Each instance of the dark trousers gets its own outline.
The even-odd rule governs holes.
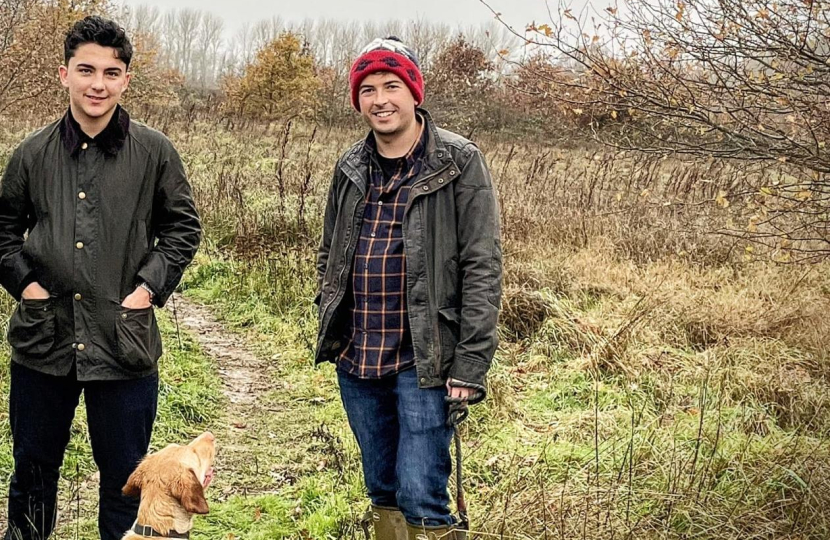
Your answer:
[[[364,476],[369,498],[376,506],[399,507],[407,521],[413,525],[440,526],[453,524],[455,520],[450,513],[447,486],[452,467],[449,447],[453,431],[446,424],[449,409],[444,399],[448,392],[444,387],[419,389],[416,369],[409,369],[394,376],[378,379],[362,379],[338,370],[338,377],[341,395],[350,426],[360,447]]]
[[[86,410],[93,457],[100,471],[100,500],[98,521],[101,540],[120,540],[136,519],[139,500],[123,496],[121,490],[128,478],[147,451],[156,414],[158,389],[158,374],[135,380],[78,382],[74,370],[68,377],[54,377],[12,363],[9,413],[13,441],[14,473],[10,481],[8,510],[9,524],[4,540],[46,540],[55,528],[59,471],[70,436],[71,425],[81,393],[85,393]]]

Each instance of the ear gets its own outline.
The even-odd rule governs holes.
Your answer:
[[[128,88],[132,77],[132,73],[128,70],[126,73],[124,86],[122,90],[122,95]]]
[[[194,514],[209,514],[209,508],[204,495],[204,489],[193,470],[189,468],[183,469],[181,475],[173,485],[171,489],[171,493],[180,503],[187,512]]]
[[[62,86],[67,87],[68,87],[68,70],[67,66],[60,65],[59,70],[59,76]]]
[[[129,477],[126,484],[122,487],[122,492],[125,496],[132,497],[138,497],[140,494],[144,479],[145,469],[144,465],[145,461],[142,461],[133,473]]]

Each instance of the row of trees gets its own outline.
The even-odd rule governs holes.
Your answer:
[[[348,70],[361,45],[380,35],[399,35],[419,54],[427,85],[427,105],[442,123],[466,134],[483,130],[514,134],[541,133],[567,142],[589,137],[612,146],[639,151],[749,160],[776,166],[782,179],[774,186],[739,186],[717,198],[721,206],[740,200],[745,203],[747,225],[734,232],[809,257],[830,253],[830,99],[830,0],[629,0],[624,7],[577,15],[563,5],[551,15],[551,22],[514,29],[503,23],[497,28],[456,29],[424,21],[357,24],[320,20],[291,24],[276,18],[243,28],[233,41],[225,42],[223,22],[207,12],[182,10],[165,12],[147,8],[116,12],[103,0],[0,0],[0,114],[22,107],[47,113],[65,107],[65,97],[55,81],[63,31],[72,21],[88,13],[105,12],[125,23],[138,47],[129,99],[138,106],[177,107],[186,99],[188,111],[209,102],[211,111],[229,117],[271,121],[300,116],[329,125],[355,121],[349,103]]]
[[[223,22],[211,13],[193,10],[162,11],[147,7],[113,10],[106,0],[0,0],[0,113],[24,102],[46,107],[63,102],[61,89],[54,84],[55,68],[60,63],[62,32],[73,20],[92,12],[108,12],[128,27],[137,47],[130,98],[139,104],[177,104],[177,97],[211,94],[226,113],[268,119],[310,114],[329,124],[349,119],[348,70],[360,47],[378,35],[399,35],[418,53],[425,74],[428,104],[448,123],[463,131],[508,129],[562,131],[563,126],[582,130],[610,144],[632,148],[789,161],[820,173],[830,172],[826,143],[830,128],[827,94],[830,89],[830,0],[692,0],[631,0],[623,13],[611,7],[597,15],[577,17],[563,6],[549,24],[533,24],[517,30],[504,25],[461,30],[423,20],[356,23],[322,20],[291,23],[275,18],[241,29],[234,40],[226,42]]]
[[[506,47],[519,47],[520,41],[501,26],[471,27],[463,30],[421,19],[407,22],[368,23],[305,20],[292,25],[276,17],[241,29],[233,41],[226,42],[223,21],[211,13],[194,10],[171,10],[166,12],[143,6],[133,9],[115,8],[106,0],[0,0],[0,113],[12,110],[24,103],[48,116],[66,107],[62,88],[56,84],[56,67],[62,63],[62,41],[65,30],[76,19],[95,12],[113,17],[127,28],[137,48],[132,67],[134,78],[127,97],[129,106],[147,108],[208,106],[226,115],[271,121],[301,115],[330,125],[353,122],[348,87],[349,67],[363,45],[378,36],[397,35],[416,51],[427,80],[429,105],[450,125],[467,133],[480,129],[503,128],[505,120],[516,120],[514,100],[507,97],[502,83],[507,65],[500,54]]]
[[[408,21],[362,22],[324,19],[290,22],[277,17],[242,27],[231,40],[225,41],[223,22],[210,12],[188,9],[161,11],[156,7],[120,8],[117,18],[135,35],[152,37],[159,65],[180,74],[189,90],[199,93],[218,93],[226,113],[269,120],[313,113],[316,120],[329,124],[354,121],[350,108],[348,73],[353,60],[364,45],[378,36],[397,35],[417,53],[423,71],[427,74],[429,103],[451,125],[468,132],[481,128],[488,129],[503,123],[500,119],[516,119],[502,107],[512,101],[498,94],[508,65],[503,56],[505,50],[520,50],[522,41],[496,22],[464,28],[418,19]]]
[[[242,26],[231,39],[227,39],[224,21],[211,12],[193,9],[174,9],[162,11],[155,7],[140,5],[136,7],[121,7],[115,15],[120,22],[135,33],[157,36],[159,47],[159,61],[167,67],[175,69],[183,75],[190,86],[202,90],[217,90],[226,76],[243,74],[246,66],[255,59],[259,52],[284,34],[289,33],[298,37],[319,67],[341,71],[347,70],[351,61],[364,45],[379,36],[396,35],[405,41],[416,53],[425,69],[429,67],[436,56],[459,34],[487,54],[490,61],[498,60],[498,50],[513,45],[518,46],[520,42],[511,32],[494,21],[480,26],[454,27],[444,23],[430,22],[423,18],[407,21],[393,20],[382,23],[371,21],[339,21],[328,19],[310,19],[294,22],[277,17]]]

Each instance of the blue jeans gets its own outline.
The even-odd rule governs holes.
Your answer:
[[[396,375],[380,379],[362,379],[338,370],[338,377],[341,395],[350,425],[360,447],[364,476],[369,498],[374,505],[399,508],[408,522],[414,525],[438,526],[452,525],[455,521],[449,510],[448,480],[452,467],[449,447],[453,431],[446,424],[448,409],[444,399],[447,394],[445,387],[419,389],[416,369],[410,369]]]
[[[9,527],[4,538],[8,540],[44,540],[50,536],[55,526],[58,481],[61,463],[69,440],[73,417],[82,391],[85,395],[87,418],[93,456],[100,471],[99,506],[99,531],[101,540],[120,540],[136,518],[140,499],[126,497],[120,492],[126,481],[148,449],[157,406],[158,374],[132,380],[78,382],[73,369],[69,376],[58,377],[41,373],[12,362],[9,408],[15,470],[10,482],[8,506]]]

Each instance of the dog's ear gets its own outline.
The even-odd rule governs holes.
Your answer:
[[[141,491],[144,479],[146,460],[141,462],[134,472],[129,477],[126,484],[122,487],[122,492],[125,496],[132,497],[138,497]]]
[[[209,508],[204,493],[204,489],[193,470],[189,468],[182,468],[182,472],[177,480],[172,486],[171,493],[180,503],[187,512],[194,514],[209,514]]]

